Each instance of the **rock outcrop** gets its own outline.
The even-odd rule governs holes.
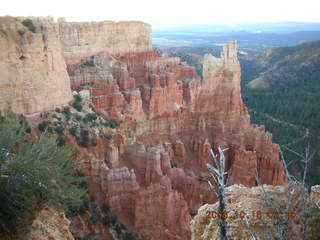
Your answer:
[[[58,211],[52,208],[45,208],[40,211],[31,226],[31,229],[29,233],[21,236],[21,240],[53,240],[51,239],[60,240],[74,240],[74,238],[69,230],[70,221],[65,217],[64,213]]]
[[[151,26],[148,24],[141,22],[127,21],[129,22],[118,22],[106,21],[102,22],[72,23],[61,20],[59,22],[59,29],[64,57],[65,57],[67,64],[73,63],[90,56],[95,55],[103,51],[105,51],[111,54],[134,53],[141,53],[151,51],[152,49]]]
[[[257,187],[249,188],[242,185],[233,185],[227,188],[226,199],[226,213],[218,215],[218,203],[212,205],[208,204],[201,207],[196,215],[191,222],[192,240],[213,240],[220,239],[218,231],[218,220],[224,217],[227,223],[227,234],[229,239],[240,240],[247,240],[252,239],[252,233],[261,240],[274,239],[278,239],[279,237],[277,230],[279,226],[279,219],[282,217],[290,221],[286,235],[287,239],[302,239],[300,228],[301,226],[301,220],[296,209],[287,209],[288,199],[287,189],[282,186],[277,187],[264,185],[264,187]],[[264,199],[263,190],[277,209],[272,209],[268,208]],[[246,224],[246,217],[248,220],[248,224]]]
[[[66,70],[66,65],[61,52],[60,38],[58,26],[54,25],[52,19],[48,18],[32,18],[31,23],[34,28],[29,29],[21,23],[25,18],[0,17],[0,111],[10,107],[14,112],[28,114],[49,110],[61,105],[67,104],[71,99],[70,82],[68,74]]]

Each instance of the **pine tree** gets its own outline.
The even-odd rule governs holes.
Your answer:
[[[4,117],[0,118],[0,218],[0,233],[9,235],[16,232],[17,228],[21,229],[23,226],[27,226],[27,218],[35,211],[41,210],[44,207],[51,206],[63,209],[69,205],[81,201],[81,197],[84,193],[76,184],[83,179],[72,173],[78,168],[78,164],[75,162],[73,149],[66,145],[58,147],[56,138],[48,133],[44,133],[37,137],[26,134],[27,127],[26,122],[7,110]]]

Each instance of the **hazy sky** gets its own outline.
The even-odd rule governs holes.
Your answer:
[[[126,20],[141,20],[153,24],[155,28],[186,23],[201,24],[233,23],[244,22],[297,21],[320,22],[320,0],[194,0],[190,1],[186,0],[103,0],[10,0],[1,0],[0,15],[27,16],[45,16],[50,15],[55,17],[62,16],[66,17],[66,21],[71,21]]]

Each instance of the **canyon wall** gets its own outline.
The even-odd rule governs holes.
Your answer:
[[[141,233],[147,238],[158,239],[191,239],[188,222],[202,204],[215,202],[215,198],[207,184],[209,174],[206,168],[206,163],[211,162],[210,149],[219,147],[228,148],[227,155],[228,184],[240,183],[249,186],[256,186],[254,174],[258,172],[264,184],[280,185],[286,182],[286,176],[279,155],[278,145],[272,143],[272,136],[261,127],[250,124],[250,118],[241,98],[240,84],[241,74],[240,66],[237,56],[237,41],[232,41],[224,46],[219,59],[205,54],[203,64],[203,80],[197,75],[194,68],[189,66],[178,58],[171,58],[167,56],[158,56],[151,50],[149,43],[136,51],[110,50],[110,45],[101,48],[99,54],[95,50],[87,51],[87,58],[77,55],[76,51],[70,54],[70,47],[66,53],[72,89],[77,91],[88,90],[96,110],[106,117],[116,119],[122,122],[115,135],[110,141],[109,153],[99,155],[110,169],[104,174],[96,174],[91,184],[100,191],[94,191],[99,201],[108,203],[121,222]],[[112,173],[112,178],[105,177]],[[93,169],[99,168],[94,164]],[[143,37],[146,31],[142,31]]]
[[[35,28],[34,33],[22,24],[23,18],[4,17],[0,17],[0,111],[10,107],[15,113],[24,113],[29,114],[43,111],[53,109],[57,106],[67,104],[71,99],[70,82],[68,74],[66,70],[66,65],[61,52],[59,29],[50,18],[33,18],[33,24]]]
[[[109,21],[99,22],[75,23],[66,22],[62,19],[59,19],[59,31],[61,39],[63,54],[67,63],[69,64],[83,58],[97,54],[102,51],[106,51],[112,54],[116,54],[133,52],[134,53],[152,51],[151,25],[145,23],[136,21],[120,22],[115,22]]]
[[[109,204],[112,214],[117,216],[119,221],[148,239],[168,240],[191,239],[189,220],[196,214],[199,207],[206,203],[212,203],[216,201],[206,182],[210,177],[205,165],[211,161],[210,148],[217,150],[218,146],[229,149],[226,152],[228,177],[227,184],[239,183],[249,186],[256,186],[256,180],[253,176],[257,171],[264,184],[279,185],[286,183],[286,176],[279,155],[278,145],[272,143],[272,135],[265,132],[264,128],[250,124],[250,118],[241,98],[240,84],[241,72],[237,54],[237,41],[226,43],[219,59],[207,54],[203,62],[203,80],[198,76],[194,68],[177,58],[171,58],[166,55],[159,56],[152,50],[150,25],[139,22],[68,23],[60,19],[58,23],[49,22],[46,26],[52,30],[57,41],[53,64],[64,69],[66,64],[72,90],[80,92],[85,90],[89,93],[94,109],[106,118],[118,120],[122,124],[116,129],[106,131],[112,135],[112,139],[105,139],[97,136],[96,146],[87,148],[79,147],[78,159],[84,163],[83,170],[89,177],[90,193],[96,197],[100,204]],[[44,83],[47,88],[38,94],[33,92],[32,98],[41,97],[42,101],[37,106],[27,99],[19,99],[30,107],[11,104],[16,112],[31,113],[49,108],[56,104],[63,104],[69,99],[70,89],[68,93],[60,82],[67,82],[68,75],[52,79],[46,76]],[[30,79],[40,71],[35,69],[29,72],[23,64],[21,68],[14,67],[15,72],[21,69],[24,78]],[[44,52],[45,47],[41,41],[30,45]],[[81,227],[81,229],[74,229],[73,233],[89,234],[82,229],[95,229]],[[38,34],[28,31],[26,36],[36,40]],[[7,46],[17,46],[16,42],[7,37]],[[16,89],[7,87],[6,95],[16,93]],[[102,239],[110,239],[101,231],[95,232]],[[76,145],[75,139],[71,136],[65,136],[68,141]],[[7,96],[0,104],[16,100]],[[42,61],[33,66],[52,66]],[[2,90],[8,82],[1,77]],[[10,58],[6,55],[1,58],[10,64]],[[93,125],[91,129],[93,136],[97,130]],[[49,76],[56,74],[56,70],[51,70]],[[49,93],[59,95],[51,99]],[[14,72],[9,76],[21,76]],[[42,99],[44,93],[48,93],[47,98]],[[21,77],[11,82],[19,82]],[[2,72],[9,71],[5,67]],[[58,93],[52,92],[54,87]],[[80,112],[83,116],[87,113]]]

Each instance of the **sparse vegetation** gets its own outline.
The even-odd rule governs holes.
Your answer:
[[[64,135],[64,127],[60,125],[57,126],[53,129],[56,133],[60,135]]]
[[[91,67],[95,67],[95,64],[93,58],[89,59],[83,62],[83,66]]]
[[[173,162],[171,164],[171,168],[176,168],[177,167],[177,163]]]
[[[117,128],[115,127],[119,126],[119,122],[117,120],[113,119],[105,119],[104,122],[102,122],[103,125],[107,127],[113,128]]]
[[[79,202],[83,193],[75,184],[80,180],[76,176],[72,176],[72,173],[78,166],[74,159],[74,151],[67,145],[60,147],[56,144],[57,139],[48,133],[43,134],[36,138],[30,137],[25,134],[27,126],[17,116],[10,112],[6,112],[5,118],[1,118],[0,123],[0,193],[0,233],[9,235],[14,238],[14,234],[19,227],[20,232],[28,221],[28,217],[32,212],[37,211],[48,205],[60,208],[65,208],[72,203]]]
[[[77,95],[74,95],[74,100],[72,104],[72,107],[76,109],[77,111],[81,112],[82,110],[82,103],[81,105],[82,100],[81,96],[79,94],[75,94]]]
[[[36,32],[36,28],[32,20],[30,19],[26,19],[21,23],[26,27],[27,27],[30,31],[34,33]]]
[[[84,122],[86,123],[94,121],[98,118],[98,114],[96,113],[87,113],[83,119]]]
[[[71,117],[71,112],[69,107],[64,107],[62,111],[62,112],[65,116],[67,121],[69,121]]]
[[[61,147],[65,145],[66,143],[66,142],[63,137],[59,135],[57,138],[56,142],[59,147]]]
[[[100,136],[106,139],[110,139],[108,140],[112,139],[112,135],[106,134],[102,134],[104,135]]]
[[[101,223],[106,227],[115,231],[120,239],[125,240],[141,240],[141,238],[135,233],[127,229],[127,227],[120,223],[118,221],[116,216],[111,215],[110,210],[110,205],[104,204],[100,207],[98,202],[94,196],[88,197],[84,200],[82,204],[74,205],[70,207],[67,212],[67,216],[70,218],[78,215],[79,214],[86,214],[84,213],[90,214],[90,220],[92,224]],[[79,237],[75,239],[85,239]],[[92,236],[94,235],[89,235]]]
[[[48,127],[50,123],[51,122],[45,121],[41,122],[39,125],[38,123],[38,129],[42,132],[46,132],[44,131],[48,130]]]
[[[75,137],[77,136],[78,129],[79,128],[75,126],[71,128],[70,129],[69,131],[72,136]]]
[[[89,147],[89,131],[85,129],[82,128],[80,131],[80,137],[77,141],[78,144],[83,147]]]

